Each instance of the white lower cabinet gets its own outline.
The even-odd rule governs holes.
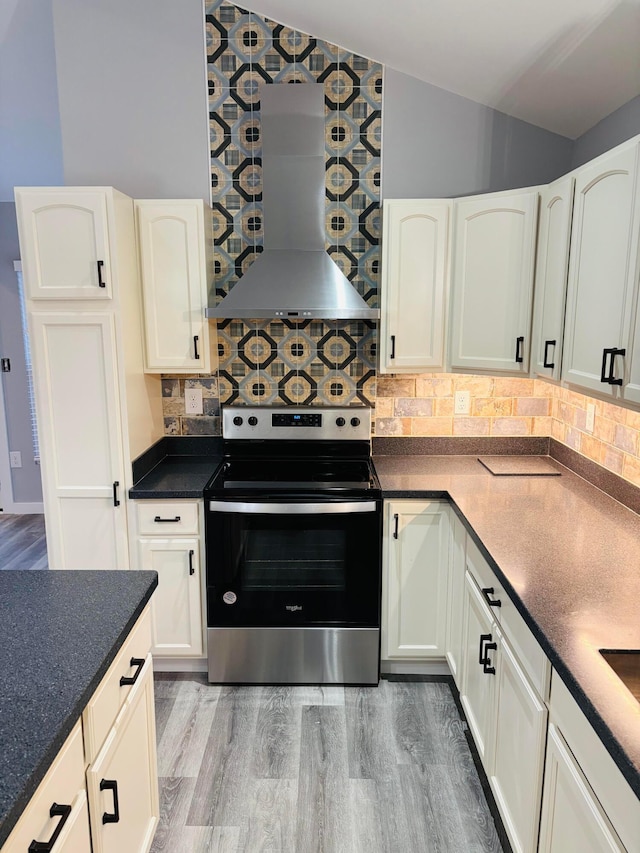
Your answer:
[[[621,845],[611,825],[559,731],[553,723],[549,726],[539,851],[546,853],[625,853]]]
[[[449,509],[446,501],[418,501],[396,500],[386,502],[383,542],[382,659],[445,657],[449,532]]]
[[[93,853],[146,853],[150,848],[159,816],[156,758],[152,660],[149,654],[137,681],[95,760],[87,772],[87,785],[89,797]]]

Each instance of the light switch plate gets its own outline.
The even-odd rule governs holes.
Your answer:
[[[595,405],[591,403],[588,403],[586,409],[586,419],[585,428],[589,433],[593,433],[594,429],[595,419]]]
[[[21,451],[14,451],[10,453],[10,468],[21,468],[22,466]]]

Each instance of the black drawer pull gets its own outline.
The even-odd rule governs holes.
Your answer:
[[[516,344],[515,363],[523,363],[522,347],[524,343],[524,336],[520,336],[516,338]]]
[[[610,350],[611,354],[609,370],[609,374],[607,378],[608,384],[613,385],[622,385],[623,381],[621,377],[617,379],[614,377],[615,359],[617,355],[624,357],[626,354],[626,348],[621,349],[613,348]]]
[[[117,783],[117,780],[110,780],[102,779],[99,786],[100,791],[109,790],[113,791],[113,802],[114,810],[112,814],[104,812],[102,818],[102,822],[103,824],[119,822],[119,807]]]
[[[482,588],[482,593],[483,593],[488,604],[493,607],[501,607],[501,599],[492,599],[491,597],[494,593],[494,587],[490,587],[488,588]]]
[[[497,644],[494,642],[488,642],[485,647],[485,656],[482,662],[483,668],[483,672],[486,674],[495,674],[496,671],[494,666],[491,665],[491,662],[488,656],[488,650],[497,650]]]
[[[390,358],[393,359],[395,358],[395,349],[396,337],[395,335],[391,335],[391,349]]]
[[[399,517],[398,513],[394,514],[394,529],[393,538],[397,540],[398,538],[399,518]]]
[[[61,818],[49,840],[45,842],[34,840],[29,844],[28,853],[50,853],[54,846],[63,828],[71,813],[72,809],[71,805],[60,805],[54,802],[49,810],[50,817],[59,817]]]
[[[106,285],[102,277],[102,269],[104,265],[104,261],[98,259],[97,263],[98,281],[98,286],[105,289]]]
[[[544,346],[543,368],[555,368],[555,362],[548,361],[548,350],[551,345],[555,348],[556,344],[556,340],[546,340]]]
[[[199,361],[200,357],[198,350],[198,343],[199,337],[200,336],[196,335],[193,337],[194,351],[194,359]]]
[[[134,685],[139,676],[146,659],[132,657],[130,660],[130,666],[137,668],[133,676],[122,676],[120,679],[120,686]]]
[[[491,641],[492,636],[490,633],[480,635],[479,652],[479,657],[478,661],[479,665],[486,665],[486,653],[484,647],[485,642]]]
[[[176,516],[173,518],[163,518],[159,516],[154,516],[154,523],[176,523],[180,522],[181,518],[180,516]]]
[[[119,481],[113,481],[113,503],[114,507],[120,506],[120,501],[118,497],[118,489],[120,484]]]
[[[189,574],[192,575],[195,573],[195,569],[193,564],[194,550],[189,550],[188,556],[189,558]]]

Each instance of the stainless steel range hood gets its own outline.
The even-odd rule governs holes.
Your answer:
[[[380,310],[370,308],[325,250],[325,163],[324,140],[324,88],[322,84],[264,84],[260,91],[263,158],[263,207],[264,249],[219,305],[209,307],[206,316],[218,318],[274,318],[377,319]]]

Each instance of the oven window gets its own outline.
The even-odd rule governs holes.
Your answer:
[[[343,592],[346,584],[346,531],[337,529],[310,530],[306,529],[284,530],[257,529],[246,531],[242,560],[243,568],[241,575],[242,588],[246,591],[320,591]]]

